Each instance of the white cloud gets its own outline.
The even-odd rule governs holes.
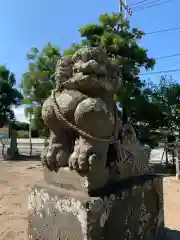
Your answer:
[[[17,108],[13,108],[13,110],[15,114],[16,120],[22,122],[27,122],[27,120],[24,113],[24,108],[25,107],[21,106]]]

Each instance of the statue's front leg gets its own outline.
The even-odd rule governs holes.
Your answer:
[[[68,160],[70,155],[70,151],[69,146],[66,140],[67,140],[67,137],[65,133],[61,133],[61,137],[59,134],[54,134],[54,132],[52,130],[51,133],[49,141],[49,145],[46,147],[45,148],[44,153],[42,159],[43,165],[47,166],[49,170],[53,171],[57,171],[62,167],[68,166]]]
[[[89,138],[86,134],[81,134],[80,132],[80,137],[73,154],[71,156],[69,161],[70,167],[79,171],[86,172],[95,169],[99,168],[104,170],[106,166],[108,147],[109,147],[109,142],[99,141],[98,139],[107,139],[112,136],[114,124],[114,120],[113,113],[109,112],[105,103],[100,99],[91,98],[87,98],[80,103],[77,107],[74,115],[75,117],[75,122],[77,127],[92,136],[95,136],[97,139],[93,139]]]
[[[62,167],[68,166],[68,160],[70,153],[70,145],[68,139],[67,131],[67,127],[62,121],[58,120],[55,113],[52,105],[52,101],[51,96],[50,98],[46,100],[43,106],[42,112],[42,116],[45,123],[49,128],[50,130],[50,136],[48,145],[45,148],[43,152],[41,157],[43,165],[45,165],[49,170],[54,171],[58,171],[59,168]]]
[[[85,97],[83,94],[77,91],[64,91],[56,95],[56,102],[60,109],[60,111],[54,109],[54,101],[51,95],[44,103],[42,111],[42,116],[45,123],[51,130],[51,134],[49,144],[45,151],[46,151],[43,157],[43,161],[46,166],[52,171],[58,171],[59,168],[63,167],[68,166],[68,160],[74,144],[75,138],[75,132],[68,125],[65,121],[61,119],[58,115],[62,114],[66,118],[72,119],[74,111],[79,102],[81,102]]]

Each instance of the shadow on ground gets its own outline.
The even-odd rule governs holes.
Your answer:
[[[166,228],[166,240],[180,240],[180,231],[176,230],[171,230],[173,229]]]
[[[176,174],[176,170],[175,166],[171,164],[167,165],[163,164],[159,164],[155,163],[157,164],[151,164],[149,165],[149,169],[150,173],[157,174],[161,174],[165,176],[175,176]]]
[[[27,156],[29,155],[19,155],[12,159],[13,158],[10,158],[6,157],[2,158],[2,160],[14,162],[25,161],[40,161],[40,154],[36,154],[38,155]]]
[[[38,155],[27,156],[29,155],[20,155],[20,159],[18,160],[27,161],[40,161],[40,154],[36,154]]]

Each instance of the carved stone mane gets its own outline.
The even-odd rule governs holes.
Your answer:
[[[63,167],[69,166],[69,168],[78,172],[87,174],[92,173],[92,175],[98,171],[104,174],[108,180],[109,176],[114,174],[114,169],[118,170],[119,176],[124,177],[135,174],[140,174],[147,170],[147,164],[148,160],[140,146],[137,140],[132,126],[128,125],[130,129],[129,134],[126,126],[116,126],[116,133],[114,132],[115,126],[116,112],[114,98],[114,94],[118,91],[122,84],[121,73],[121,66],[116,62],[109,59],[105,51],[100,48],[84,47],[79,50],[72,56],[66,56],[61,58],[57,63],[55,75],[56,83],[56,88],[48,99],[44,103],[42,111],[42,116],[45,122],[51,130],[49,144],[45,149],[42,155],[42,163],[51,171],[57,171]],[[123,141],[114,143],[113,147],[110,147],[113,135],[117,136],[123,128]],[[129,172],[126,171],[127,166]],[[132,153],[129,156],[129,151]],[[135,149],[138,149],[136,153]]]

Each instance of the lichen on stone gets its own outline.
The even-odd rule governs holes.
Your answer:
[[[99,176],[103,176],[100,180],[107,178],[107,180],[118,172],[118,176],[114,177],[121,179],[148,173],[147,170],[149,156],[145,150],[145,147],[141,146],[137,139],[134,129],[130,123],[122,125],[121,121],[116,114],[117,108],[114,99],[114,95],[120,88],[122,84],[122,67],[116,62],[109,59],[107,53],[102,49],[98,47],[84,47],[76,51],[72,56],[65,56],[59,59],[56,66],[55,76],[56,82],[56,88],[43,105],[42,112],[42,116],[45,123],[49,128],[51,133],[49,143],[45,148],[42,154],[42,163],[51,171],[57,171],[61,168],[69,166],[70,169],[86,174],[89,182],[88,173],[96,175],[96,170],[98,165]],[[103,141],[113,138],[117,140],[119,135],[123,136],[120,142],[112,144],[117,154],[111,155],[111,142]],[[110,174],[106,176],[106,171],[103,169],[107,169]],[[108,181],[103,180],[104,184]]]

